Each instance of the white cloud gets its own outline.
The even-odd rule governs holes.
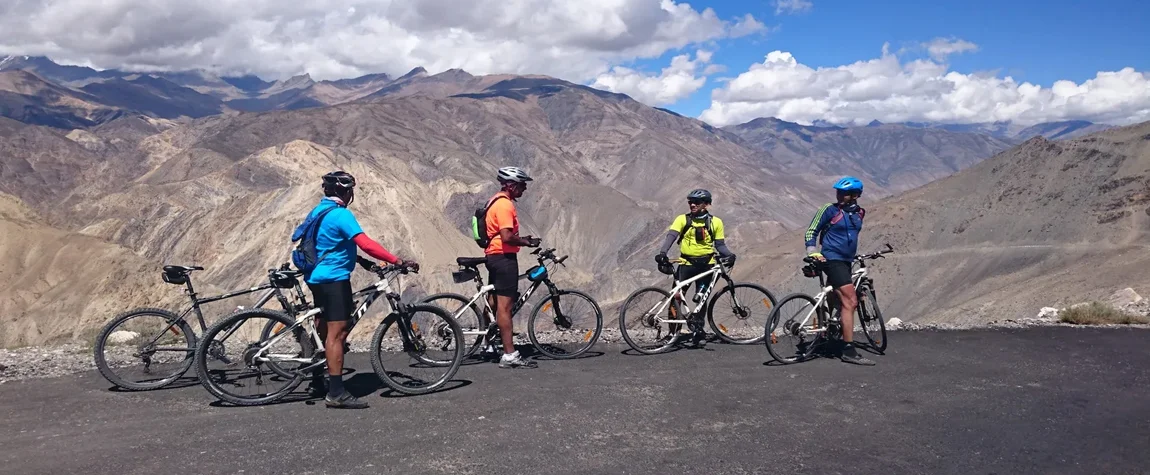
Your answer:
[[[590,0],[579,2],[555,0],[418,0],[315,0],[307,2],[286,2],[278,0],[110,0],[14,0],[0,5],[0,54],[46,55],[64,63],[91,65],[98,68],[171,69],[203,68],[223,73],[251,72],[275,79],[307,72],[318,80],[376,72],[400,74],[421,65],[433,73],[457,67],[478,74],[501,72],[547,74],[583,83],[610,69],[611,65],[639,58],[652,58],[691,45],[763,31],[763,24],[749,15],[729,20],[720,19],[712,9],[697,9],[687,3],[670,0]]]
[[[884,46],[884,54],[877,58],[840,66],[812,68],[797,61],[789,52],[773,51],[764,60],[712,92],[712,105],[699,116],[704,121],[721,126],[744,122],[759,117],[772,117],[807,124],[819,119],[833,123],[861,125],[876,119],[883,122],[925,121],[951,123],[975,123],[1007,120],[1026,125],[1050,121],[1078,119],[1121,125],[1150,120],[1150,74],[1127,67],[1118,71],[1102,72],[1080,84],[1064,80],[1047,87],[985,73],[965,74],[949,70],[945,64],[929,60],[919,60],[903,63]]]
[[[954,38],[936,38],[928,43],[923,43],[922,46],[927,49],[931,57],[937,61],[944,61],[949,55],[967,52],[973,52],[978,50],[978,46],[971,42],[965,40]]]
[[[776,6],[775,15],[800,13],[811,10],[813,7],[813,3],[808,0],[774,0],[773,3]]]
[[[696,52],[693,62],[687,54],[675,56],[668,67],[663,69],[658,77],[628,68],[617,66],[607,73],[599,75],[590,86],[618,93],[624,93],[639,101],[652,106],[661,106],[671,104],[691,95],[705,84],[707,71],[713,70],[712,65],[707,66],[702,77],[697,77],[696,72],[700,66],[711,62],[712,52],[701,50]]]

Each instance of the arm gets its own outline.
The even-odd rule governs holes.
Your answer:
[[[382,260],[391,264],[400,264],[402,261],[382,247],[380,244],[369,237],[364,233],[358,233],[353,239],[356,245],[370,256],[374,258]]]
[[[829,215],[828,211],[832,206],[828,204],[823,206],[818,210],[807,229],[805,235],[805,242],[806,250],[808,255],[813,254],[817,251],[817,240],[819,232],[826,224],[829,219]]]
[[[518,233],[513,232],[511,228],[500,228],[500,239],[505,243],[516,246],[520,246],[533,247],[537,245],[536,243],[529,241],[525,238],[518,235]]]
[[[673,230],[669,230],[664,236],[663,241],[659,248],[659,254],[665,255],[670,249],[677,239],[679,235],[679,233]]]
[[[722,221],[716,217],[717,218],[713,218],[714,236],[713,244],[715,249],[721,256],[726,257],[733,256],[734,254],[727,246],[725,242],[725,227]]]

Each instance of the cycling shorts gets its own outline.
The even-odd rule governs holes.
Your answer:
[[[312,283],[307,284],[312,293],[315,305],[323,309],[321,316],[325,321],[348,321],[352,315],[353,305],[352,289],[350,280],[343,280],[333,282],[316,284]]]
[[[518,296],[518,289],[519,271],[517,257],[517,253],[503,253],[501,254],[492,254],[485,256],[487,257],[485,265],[489,274],[488,283],[494,286],[493,294],[515,298]]]
[[[828,285],[835,289],[839,288],[852,283],[852,263],[848,261],[828,260],[823,264],[823,271],[826,276]]]

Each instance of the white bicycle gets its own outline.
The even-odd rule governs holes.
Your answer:
[[[723,341],[734,344],[755,344],[763,338],[762,328],[776,302],[774,296],[765,288],[754,283],[735,282],[730,278],[728,260],[718,256],[710,269],[698,275],[682,281],[674,277],[670,292],[658,287],[646,287],[637,290],[627,297],[620,311],[619,326],[624,340],[636,351],[646,354],[663,353],[691,334],[684,326],[689,323],[689,316],[694,316],[699,327],[702,312],[705,305],[709,327]],[[685,288],[708,278],[711,283],[696,291],[694,298],[695,308],[688,313],[685,308]],[[710,299],[711,293],[721,278],[727,285]],[[716,316],[715,311],[729,309],[732,314]],[[674,276],[678,272],[661,270]]]
[[[783,364],[792,364],[810,359],[817,348],[830,341],[841,341],[843,329],[839,316],[838,299],[831,286],[826,285],[822,263],[810,257],[804,257],[803,276],[819,279],[821,291],[813,297],[802,293],[787,295],[771,313],[765,328],[763,339],[772,358]],[[894,250],[887,243],[886,250],[856,257],[854,261],[860,266],[852,272],[852,280],[858,296],[858,305],[856,315],[856,327],[861,327],[870,347],[881,354],[887,347],[885,324],[877,304],[873,282],[869,276],[866,261],[881,258]]]

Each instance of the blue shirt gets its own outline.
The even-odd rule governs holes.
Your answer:
[[[326,196],[309,214],[304,223],[328,208],[336,207],[325,216],[318,230],[316,240],[317,255],[322,256],[310,275],[305,275],[305,282],[316,284],[350,280],[350,276],[356,265],[357,247],[352,238],[363,232],[357,220],[349,210]]]
[[[816,240],[821,246],[821,253],[828,261],[851,261],[856,257],[859,233],[863,225],[864,209],[856,205],[846,206],[841,206],[837,204],[826,204],[818,210],[805,234],[805,243],[808,248],[815,246]]]

